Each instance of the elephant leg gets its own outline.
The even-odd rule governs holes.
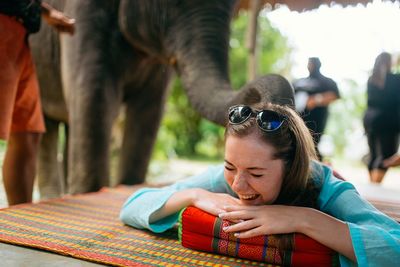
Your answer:
[[[108,123],[100,123],[98,124],[91,122],[92,118],[82,118],[82,122],[77,122],[71,121],[70,130],[70,138],[68,164],[68,190],[70,194],[76,194],[97,191],[102,187],[108,185],[109,171],[109,139],[110,135],[109,130],[112,124]]]
[[[145,89],[152,93],[134,101],[127,102],[125,124],[123,139],[121,149],[119,169],[118,179],[120,183],[129,185],[141,183],[145,180],[147,170],[151,156],[153,147],[156,139],[163,111],[167,84],[166,86],[167,77],[164,77],[164,80],[158,80],[157,84],[148,85]]]
[[[74,194],[97,191],[104,186],[108,186],[109,182],[109,145],[112,123],[116,113],[115,102],[111,100],[116,98],[111,94],[105,93],[114,91],[110,88],[92,88],[87,85],[85,94],[81,93],[78,97],[71,99],[70,120],[69,126],[68,167],[68,189],[70,194]]]
[[[59,163],[57,158],[58,152],[58,136],[59,122],[45,117],[46,132],[42,137],[40,145],[38,161],[38,184],[40,196],[41,199],[46,199],[59,197],[63,194],[63,189],[62,176],[59,167]]]

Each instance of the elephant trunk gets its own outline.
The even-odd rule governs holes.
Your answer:
[[[232,90],[229,82],[228,75],[223,75],[213,68],[208,68],[204,71],[196,72],[196,68],[202,69],[193,62],[181,70],[181,77],[188,96],[194,108],[204,117],[218,124],[222,125],[226,125],[227,113],[228,107],[238,104],[245,104],[249,105],[261,102],[269,102],[277,104],[286,105],[294,108],[294,92],[290,83],[282,76],[275,74],[270,74],[259,77],[245,85],[237,91]]]
[[[231,87],[227,73],[221,73],[221,68],[217,68],[217,66],[204,66],[200,63],[196,62],[192,62],[188,65],[180,65],[179,71],[183,85],[187,93],[187,95],[193,107],[204,117],[218,124],[223,125],[225,124],[225,116],[227,108],[234,97],[234,93]]]
[[[250,104],[262,101],[270,101],[283,104],[293,104],[293,90],[286,80],[281,77],[275,76],[262,77],[246,85],[240,91],[235,91],[231,88],[228,71],[228,60],[230,24],[237,0],[215,1],[194,0],[173,2],[156,0],[121,0],[119,19],[120,28],[127,40],[135,47],[152,57],[157,58],[164,62],[174,63],[176,69],[181,78],[190,101],[194,108],[204,117],[220,125],[225,125],[227,108],[232,105],[241,103]]]
[[[188,12],[177,19],[176,27],[172,28],[174,39],[167,39],[167,47],[171,48],[169,58],[176,58],[176,69],[181,78],[190,101],[194,108],[204,117],[220,125],[226,125],[228,107],[237,104],[251,104],[263,101],[267,101],[280,104],[294,105],[294,94],[291,86],[286,79],[278,75],[269,75],[261,77],[247,84],[238,91],[234,91],[230,84],[228,70],[228,60],[230,25],[231,18],[236,1],[212,1],[209,11],[204,4],[199,12]],[[214,4],[219,3],[217,8]]]
[[[173,38],[167,40],[167,46],[170,53],[176,60],[176,68],[191,103],[196,110],[204,117],[212,121],[221,125],[225,124],[225,114],[230,102],[235,96],[230,84],[228,72],[228,47],[230,28],[230,23],[233,11],[236,1],[206,1],[201,7],[186,13],[176,19],[176,27],[172,27],[171,31]]]

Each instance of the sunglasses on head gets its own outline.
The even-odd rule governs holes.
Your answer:
[[[243,123],[251,117],[256,117],[256,121],[260,129],[266,132],[272,132],[278,130],[282,125],[284,121],[285,117],[274,111],[270,110],[266,110],[256,111],[252,110],[249,106],[243,105],[237,105],[229,108],[228,115],[229,123],[234,125]]]

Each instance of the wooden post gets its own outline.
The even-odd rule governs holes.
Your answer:
[[[256,77],[257,73],[257,45],[256,40],[257,36],[258,22],[257,20],[261,6],[261,0],[253,0],[249,1],[250,4],[248,21],[246,46],[248,50],[248,59],[247,76],[248,80],[252,80]]]

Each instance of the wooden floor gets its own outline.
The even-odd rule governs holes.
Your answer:
[[[0,260],[1,258],[0,266],[15,267],[44,267],[42,266],[51,267],[88,267],[105,266],[81,260],[74,258],[48,252],[39,250],[33,249],[2,243],[0,243]]]

